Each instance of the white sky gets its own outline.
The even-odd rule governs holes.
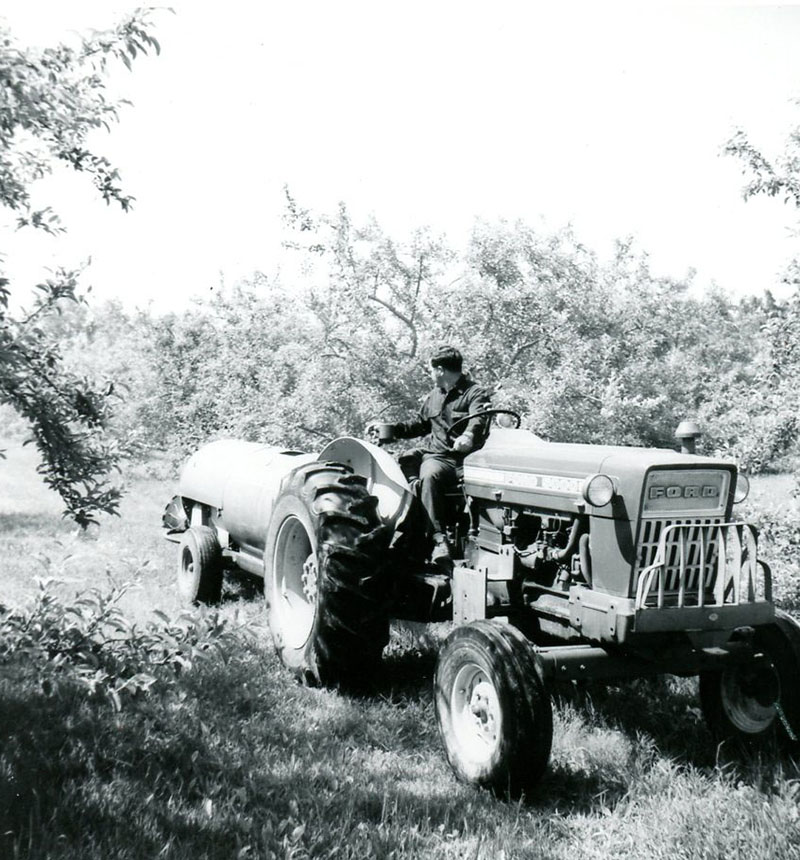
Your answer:
[[[113,87],[134,102],[110,135],[99,136],[94,146],[119,165],[126,191],[137,196],[135,210],[127,216],[101,203],[84,177],[67,175],[43,185],[42,200],[60,209],[70,233],[56,240],[24,232],[5,240],[6,266],[19,288],[41,275],[41,266],[93,261],[85,279],[100,299],[119,295],[128,303],[178,309],[189,297],[257,270],[275,270],[284,182],[302,206],[329,212],[343,199],[358,217],[372,212],[396,236],[424,223],[446,232],[454,245],[465,243],[475,216],[519,218],[554,229],[571,221],[580,239],[601,254],[609,253],[614,238],[635,235],[659,272],[679,276],[694,266],[701,285],[715,281],[736,296],[774,287],[794,245],[785,232],[793,213],[772,199],[742,202],[739,164],[719,152],[737,125],[746,128],[755,142],[775,151],[800,111],[789,101],[800,96],[800,6],[764,6],[498,2],[275,2],[178,2],[156,18],[162,56],[135,62],[132,75],[121,66]],[[5,0],[0,12],[26,44],[46,44],[73,30],[106,27],[133,4],[112,0],[46,2]]]

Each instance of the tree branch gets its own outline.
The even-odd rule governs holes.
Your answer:
[[[331,438],[330,433],[326,433],[303,425],[299,425],[300,430],[308,433],[320,438],[327,440]]]
[[[534,341],[530,341],[518,347],[514,354],[508,363],[507,367],[510,369],[516,362],[524,351],[533,347],[538,344],[538,340]]]
[[[414,322],[390,303],[382,299],[374,292],[369,298],[386,309],[410,329],[412,340],[412,346],[411,351],[407,353],[407,357],[412,358],[416,355],[418,343],[418,334]]]

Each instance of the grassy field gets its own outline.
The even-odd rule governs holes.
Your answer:
[[[669,679],[613,686],[563,687],[556,692],[554,749],[550,767],[535,796],[509,803],[456,782],[446,764],[437,735],[430,695],[437,630],[394,628],[379,688],[358,697],[300,687],[288,678],[272,652],[259,598],[232,584],[219,611],[181,617],[173,583],[174,548],[159,536],[160,513],[174,490],[168,481],[132,481],[119,518],[104,521],[96,535],[80,539],[60,517],[59,501],[35,479],[33,453],[10,442],[7,461],[0,464],[0,546],[4,587],[0,602],[9,607],[28,605],[39,593],[39,610],[29,615],[43,628],[88,588],[108,589],[131,579],[138,585],[121,599],[121,611],[133,631],[148,631],[149,657],[178,640],[189,660],[149,669],[148,690],[126,695],[117,703],[89,685],[68,682],[57,669],[9,654],[0,664],[0,857],[17,858],[402,858],[800,858],[800,769],[794,761],[767,756],[742,762],[728,760],[714,746],[701,720],[694,681]],[[141,652],[114,657],[116,670],[126,661],[140,672]],[[55,577],[49,591],[39,592],[36,577]],[[773,501],[784,485],[776,481],[765,490]],[[100,653],[97,671],[113,665]]]

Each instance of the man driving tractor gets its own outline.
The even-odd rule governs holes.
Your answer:
[[[480,416],[464,419],[490,408],[489,394],[485,390],[462,373],[463,358],[459,350],[451,346],[442,346],[434,352],[430,360],[433,388],[424,399],[416,417],[412,420],[391,425],[391,433],[394,439],[408,439],[426,436],[422,443],[400,455],[399,463],[414,492],[418,495],[429,520],[429,532],[433,542],[431,561],[442,566],[451,565],[451,553],[446,532],[447,510],[446,495],[458,488],[459,468],[465,456],[483,445],[487,437],[489,418]],[[374,422],[368,426],[368,432],[376,426]]]

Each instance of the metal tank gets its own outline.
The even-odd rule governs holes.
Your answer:
[[[248,554],[260,556],[263,552],[266,531],[283,479],[297,467],[316,460],[318,456],[239,440],[220,440],[207,444],[191,456],[181,473],[178,490],[187,511],[191,511],[192,526],[213,522],[217,531],[223,530],[240,549]],[[223,547],[227,541],[221,540]]]

